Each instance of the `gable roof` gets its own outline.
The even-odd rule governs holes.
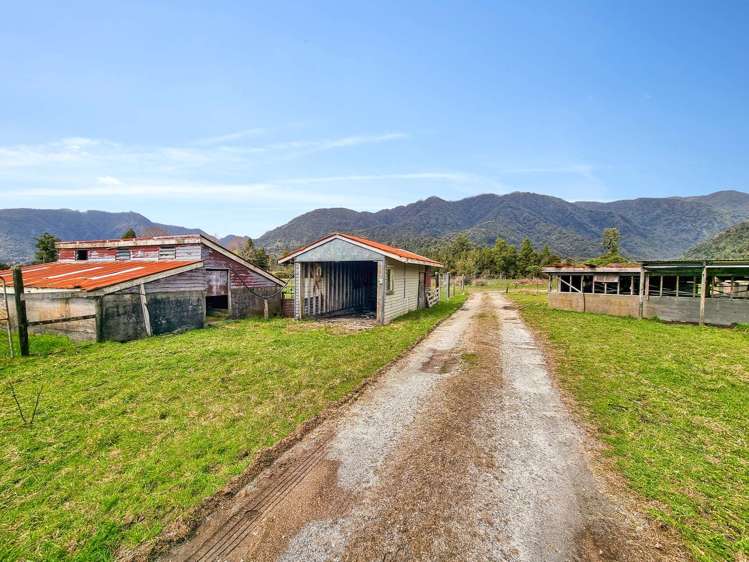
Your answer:
[[[146,261],[108,262],[83,262],[66,263],[56,262],[22,267],[24,288],[56,290],[78,290],[88,292],[115,286],[132,281],[146,282],[191,270],[202,266],[202,261],[173,261],[151,262]],[[0,271],[0,275],[9,286],[13,286],[12,270]]]
[[[312,249],[336,239],[343,240],[369,249],[402,262],[424,265],[435,267],[443,267],[441,263],[431,259],[409,251],[365,238],[345,233],[335,232],[296,250],[279,260],[280,264],[289,262],[301,254]]]
[[[280,286],[285,286],[284,282],[270,273],[252,264],[215,241],[201,234],[187,234],[185,235],[172,235],[125,239],[88,240],[72,241],[62,241],[55,243],[58,249],[116,248],[122,248],[150,246],[190,244],[202,244],[275,283]]]

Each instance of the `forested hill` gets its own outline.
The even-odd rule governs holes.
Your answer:
[[[701,243],[690,250],[686,253],[685,257],[693,259],[744,259],[749,260],[749,221],[747,221],[735,226],[731,227],[706,241]]]
[[[538,194],[517,192],[504,195],[486,194],[455,201],[449,201],[433,197],[407,205],[375,212],[358,212],[343,208],[319,209],[302,215],[260,237],[257,243],[276,253],[307,243],[332,231],[345,231],[408,247],[423,247],[426,241],[463,232],[480,244],[491,244],[498,236],[516,245],[527,236],[537,247],[547,243],[555,253],[569,257],[590,257],[600,253],[600,236],[604,227],[617,227],[621,233],[623,253],[634,258],[672,258],[680,256],[700,242],[741,221],[749,219],[749,194],[736,191],[721,191],[709,195],[694,197],[644,198],[611,202],[570,202],[557,198]]]

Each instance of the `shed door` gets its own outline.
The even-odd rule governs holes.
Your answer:
[[[229,294],[229,274],[228,270],[206,269],[207,281],[207,291],[206,296],[224,296]]]

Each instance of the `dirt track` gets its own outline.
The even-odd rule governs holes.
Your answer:
[[[473,295],[465,306],[387,372],[356,401],[318,427],[200,527],[195,537],[164,557],[169,560],[273,560],[296,561],[333,560],[669,560],[680,558],[675,549],[661,550],[666,542],[648,521],[627,507],[631,502],[617,498],[591,470],[585,452],[585,436],[574,423],[552,383],[542,354],[513,307],[499,293]]]

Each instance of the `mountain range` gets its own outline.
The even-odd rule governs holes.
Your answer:
[[[743,221],[749,220],[749,194],[737,191],[719,191],[705,196],[631,199],[609,202],[570,202],[554,197],[532,193],[486,194],[453,201],[432,197],[410,204],[374,212],[359,212],[343,208],[318,209],[296,217],[286,224],[269,231],[256,240],[256,244],[278,254],[321,237],[332,231],[350,232],[408,248],[420,247],[435,239],[464,233],[480,244],[491,244],[499,236],[516,245],[527,236],[537,247],[547,243],[552,250],[564,257],[585,258],[600,254],[600,234],[605,227],[617,227],[621,233],[623,253],[633,258],[651,259],[680,257],[702,242]],[[34,238],[47,231],[62,239],[95,239],[119,237],[130,227],[140,235],[204,233],[201,229],[155,223],[135,212],[112,213],[101,211],[18,209],[1,209],[0,214],[0,261],[9,262],[29,261],[33,257]],[[228,247],[236,248],[246,240],[246,236],[230,235],[219,240]]]
[[[526,236],[537,246],[546,244],[562,257],[585,258],[599,254],[601,233],[604,228],[616,227],[621,231],[622,250],[628,257],[647,259],[679,257],[697,244],[733,225],[749,218],[749,194],[737,191],[720,191],[705,196],[631,199],[609,202],[570,202],[554,197],[532,193],[486,194],[455,201],[448,201],[433,197],[407,205],[375,212],[358,212],[343,208],[319,209],[299,216],[288,223],[264,234],[255,242],[276,253],[308,242],[336,230],[345,231],[406,247],[418,246],[425,240],[465,233],[478,243],[491,244],[499,236],[516,245]]]

